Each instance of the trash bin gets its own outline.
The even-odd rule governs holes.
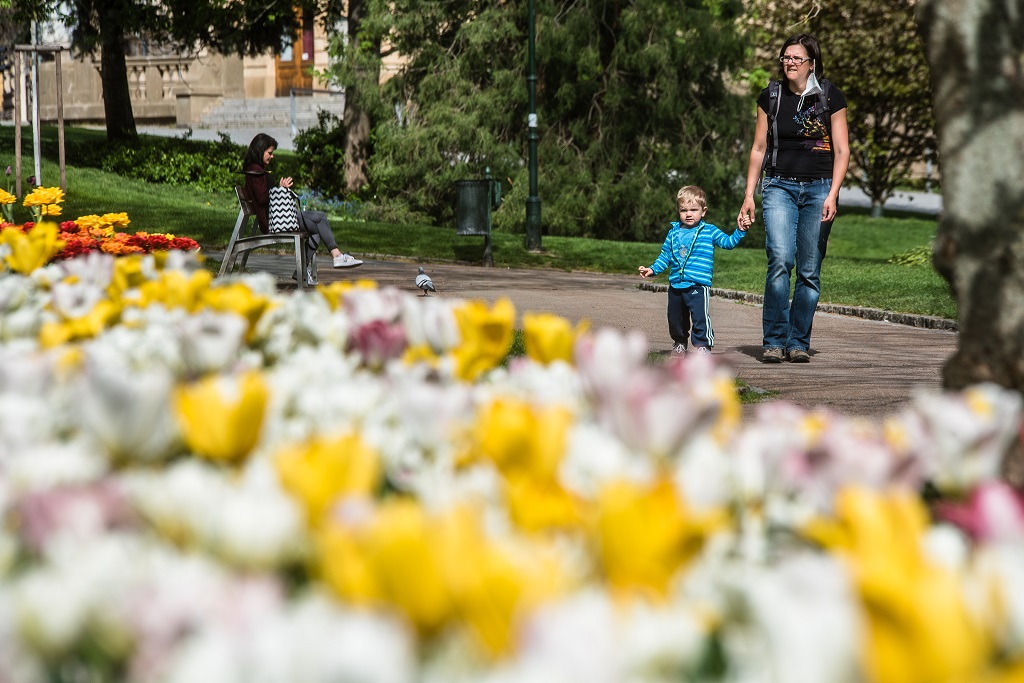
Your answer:
[[[462,180],[454,182],[456,197],[456,225],[457,235],[490,235],[490,186],[493,181],[489,180]]]
[[[455,215],[457,236],[481,236],[485,237],[483,260],[484,266],[493,266],[491,234],[491,212],[501,205],[501,192],[499,183],[492,179],[488,167],[484,179],[455,181]]]

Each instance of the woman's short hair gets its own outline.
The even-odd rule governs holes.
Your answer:
[[[684,204],[695,202],[703,209],[707,208],[705,191],[700,186],[683,186],[677,193],[676,198],[676,205],[678,211]]]
[[[264,166],[263,156],[266,151],[271,148],[277,148],[278,144],[276,140],[270,135],[263,133],[258,133],[252,140],[244,157],[243,168],[247,168],[254,164]]]
[[[817,40],[813,35],[801,33],[790,37],[783,44],[779,52],[779,59],[783,56],[787,48],[793,45],[801,45],[806,51],[809,58],[813,60],[815,76],[819,78],[823,75],[823,69],[821,49]],[[778,66],[780,78],[785,81],[784,65],[780,62]]]

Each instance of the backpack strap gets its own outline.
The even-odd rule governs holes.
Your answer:
[[[820,83],[822,91],[818,94],[819,106],[818,108],[819,112],[818,116],[822,121],[829,139],[829,143],[831,148],[832,140],[831,117],[828,101],[831,85],[830,81],[822,76]]]
[[[768,133],[768,146],[770,149],[770,158],[766,155],[762,163],[762,173],[768,168],[774,169],[777,163],[778,147],[778,127],[777,120],[780,107],[781,93],[781,81],[777,80],[771,80],[768,86],[769,98],[769,107],[767,113],[769,126]]]

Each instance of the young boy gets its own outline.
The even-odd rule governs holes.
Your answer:
[[[708,354],[714,343],[714,337],[708,309],[714,262],[714,247],[733,249],[744,237],[749,227],[749,218],[744,221],[744,226],[728,235],[712,224],[705,223],[703,219],[707,211],[705,191],[696,186],[685,186],[678,191],[676,200],[680,221],[670,223],[670,229],[657,259],[650,267],[639,266],[640,277],[647,278],[669,269],[668,307],[667,312],[669,332],[674,343],[673,354],[686,354],[688,335],[698,354]]]

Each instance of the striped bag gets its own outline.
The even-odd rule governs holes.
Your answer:
[[[300,218],[298,197],[291,189],[278,186],[269,189],[268,228],[270,233],[291,232],[296,232],[300,230]]]

